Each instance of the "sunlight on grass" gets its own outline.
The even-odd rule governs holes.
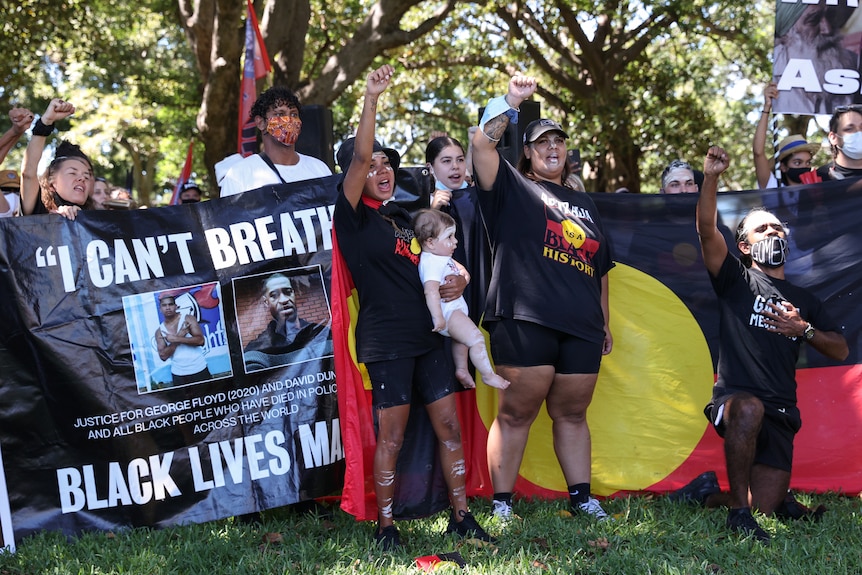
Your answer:
[[[569,508],[566,501],[515,501],[515,511],[521,517],[505,524],[489,519],[489,502],[478,499],[471,504],[478,520],[500,539],[496,545],[484,545],[443,535],[449,515],[443,513],[421,520],[398,523],[405,548],[385,556],[371,546],[373,523],[359,523],[337,510],[330,521],[280,510],[265,512],[263,525],[246,525],[230,520],[165,529],[131,529],[113,533],[86,533],[71,541],[56,533],[41,533],[20,542],[17,554],[0,554],[0,575],[207,575],[296,574],[300,575],[419,574],[416,557],[457,551],[467,563],[465,570],[448,563],[433,572],[499,575],[590,574],[710,575],[811,573],[824,574],[862,574],[862,523],[859,499],[834,495],[798,494],[804,504],[826,504],[828,511],[821,522],[785,522],[757,515],[758,522],[773,536],[768,547],[728,532],[724,525],[726,511],[671,503],[662,497],[642,496],[606,500],[603,505],[615,520],[597,523],[581,515],[568,516],[560,512]]]

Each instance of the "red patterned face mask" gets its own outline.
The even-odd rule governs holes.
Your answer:
[[[295,144],[301,131],[302,122],[299,118],[290,116],[274,116],[267,121],[266,132],[273,137],[283,145],[290,146]]]

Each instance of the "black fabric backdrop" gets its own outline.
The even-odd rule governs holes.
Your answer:
[[[276,186],[206,203],[128,212],[83,212],[74,223],[52,215],[0,220],[0,442],[16,541],[39,528],[75,533],[81,530],[197,522],[274,507],[338,491],[344,470],[331,357],[245,375],[234,290],[238,278],[284,270],[319,267],[328,290],[331,263],[330,232],[337,176],[284,186]],[[751,207],[764,205],[790,224],[792,239],[788,278],[815,291],[844,325],[851,353],[844,365],[858,364],[862,243],[862,204],[857,180],[780,190],[720,193],[721,220],[730,242],[737,222]],[[122,298],[216,282],[232,375],[196,385],[139,393],[128,317]],[[718,312],[700,256],[694,225],[696,195],[663,196],[596,193],[593,197],[611,234],[617,260],[661,280],[687,305],[703,330],[715,358]],[[142,265],[133,240],[146,245],[156,246],[158,264]],[[806,347],[799,364],[812,367],[833,364]],[[110,429],[109,438],[92,437],[95,429]],[[288,408],[265,420],[260,415],[279,407]],[[137,410],[144,415],[105,424]],[[286,392],[313,389],[304,399]],[[144,430],[154,421],[163,421],[163,427]]]
[[[275,507],[338,491],[343,471],[332,356],[246,375],[239,336],[232,280],[243,276],[299,268],[319,269],[325,287],[329,284],[331,215],[335,191],[334,177],[291,186],[276,186],[218,201],[130,212],[82,212],[74,222],[52,215],[0,220],[0,323],[2,330],[0,398],[0,438],[16,541],[37,529],[75,531],[145,525],[161,526],[202,521]],[[148,349],[132,349],[124,297],[217,281],[232,375],[200,384],[138,394],[134,365]],[[153,237],[160,264],[142,265],[131,240]],[[103,240],[109,253],[88,252],[88,246]],[[249,248],[237,250],[236,262],[229,262],[231,251],[244,242]],[[60,506],[65,494],[66,507],[82,509],[63,513]],[[114,242],[128,246],[130,260]],[[104,276],[115,280],[102,287]]]

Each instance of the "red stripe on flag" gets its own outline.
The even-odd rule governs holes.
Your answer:
[[[862,391],[857,384],[862,376],[862,366],[856,365],[797,369],[796,377],[798,384],[798,404],[803,424],[795,439],[793,471],[790,486],[797,490],[823,492],[830,491],[853,494],[862,492],[862,433],[858,424],[862,410]],[[726,489],[728,485],[723,450],[723,442],[704,417],[704,435],[689,457],[673,473],[645,490],[657,492],[671,491],[682,486],[699,474],[707,470],[716,470],[721,485]]]
[[[354,360],[355,354],[351,353],[350,336],[351,319],[348,300],[352,297],[353,281],[339,248],[336,233],[333,229],[331,278],[333,325],[333,338],[336,378],[338,385],[338,397],[339,415],[345,459],[345,473],[341,504],[343,510],[361,520],[372,520],[378,518],[373,486],[370,481],[373,476],[373,461],[376,442],[369,400],[357,365]]]
[[[256,80],[266,76],[272,70],[251,0],[247,0],[247,12],[245,42],[245,58],[241,88],[238,124],[238,152],[245,157],[256,152],[256,135],[254,122],[250,118],[250,112],[256,96]]]
[[[180,204],[180,194],[182,187],[190,178],[192,170],[193,151],[194,139],[191,139],[189,145],[185,162],[180,175],[175,186],[169,205],[176,205]]]

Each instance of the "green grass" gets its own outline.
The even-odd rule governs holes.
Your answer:
[[[446,565],[434,572],[505,575],[526,574],[652,574],[681,575],[862,574],[862,518],[859,499],[834,495],[796,494],[802,503],[824,503],[829,509],[820,523],[784,522],[757,515],[758,521],[773,537],[768,547],[728,532],[724,526],[726,511],[671,503],[665,499],[644,496],[612,499],[604,502],[605,509],[615,517],[613,522],[595,523],[583,516],[563,517],[559,512],[567,508],[566,501],[516,501],[515,510],[522,518],[504,526],[490,520],[487,500],[475,500],[470,504],[478,520],[500,539],[496,545],[482,546],[443,535],[448,516],[444,513],[422,520],[398,523],[405,549],[384,556],[371,548],[372,523],[358,523],[339,510],[331,521],[275,510],[264,513],[264,524],[253,526],[236,523],[232,519],[160,530],[136,529],[112,533],[88,533],[71,540],[55,533],[40,533],[19,543],[17,554],[0,554],[0,575],[132,574],[139,575],[341,574],[420,573],[414,560],[419,556],[458,551],[469,565],[463,570]],[[263,543],[266,533],[281,535],[281,543]]]

